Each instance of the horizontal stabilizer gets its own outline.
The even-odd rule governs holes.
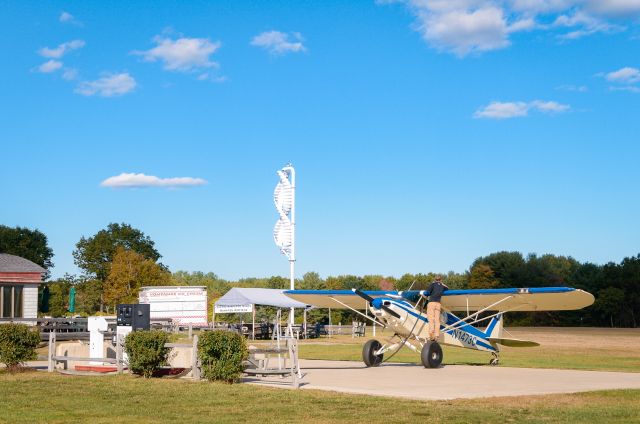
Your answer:
[[[533,347],[541,345],[537,342],[526,340],[515,339],[509,338],[504,338],[491,338],[487,339],[492,343],[495,343],[510,347]]]

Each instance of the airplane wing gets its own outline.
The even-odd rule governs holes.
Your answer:
[[[488,289],[449,290],[444,293],[441,302],[443,307],[451,312],[460,311],[477,311],[483,309],[490,311],[540,311],[573,310],[581,309],[594,303],[594,296],[582,290],[568,287],[540,287],[538,288],[512,288]],[[303,303],[321,308],[345,309],[350,308],[361,310],[366,309],[368,303],[350,290],[285,290],[284,294]],[[419,300],[421,294],[428,295],[428,291],[408,291],[404,292],[388,291],[363,291],[368,295],[374,298],[379,297],[396,297],[400,296],[415,303]]]
[[[483,309],[490,311],[541,311],[574,310],[581,309],[594,303],[594,295],[582,290],[568,287],[539,287],[535,288],[512,288],[490,289],[450,290],[444,292],[441,302],[443,307],[450,311],[477,311]],[[416,302],[421,294],[428,295],[427,291],[409,291],[400,293],[403,298]]]
[[[351,308],[359,310],[363,310],[367,308],[367,302],[361,297],[357,295],[351,290],[285,290],[284,294],[293,299],[309,305],[321,308],[325,308],[346,309]],[[373,298],[389,296],[398,297],[398,292],[394,291],[363,291],[368,295]]]

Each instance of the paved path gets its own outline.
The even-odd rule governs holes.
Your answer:
[[[361,362],[312,360],[301,360],[301,367],[306,376],[302,379],[303,389],[315,389],[426,400],[529,395],[579,392],[609,389],[640,388],[640,373],[632,373],[500,367],[455,365],[450,365],[437,369],[427,369],[417,364],[387,364],[374,368],[366,368]],[[273,378],[260,382],[255,379],[244,379],[251,384],[262,384],[280,387],[290,387],[290,379]]]

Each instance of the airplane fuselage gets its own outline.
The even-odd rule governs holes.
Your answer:
[[[369,305],[370,312],[388,328],[404,339],[413,335],[421,341],[426,342],[428,338],[428,321],[425,310],[417,310],[408,302],[396,299],[382,299],[383,304],[397,314],[399,318],[385,311]],[[449,312],[442,311],[440,319],[441,323],[441,334],[438,342],[442,344],[489,352],[499,352],[498,347],[490,342],[482,331],[468,324],[459,324],[460,318]],[[451,326],[457,322],[459,325]]]

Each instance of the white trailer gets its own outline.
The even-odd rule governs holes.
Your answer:
[[[206,287],[202,286],[154,286],[150,287],[142,287],[139,293],[139,304],[150,304],[150,319],[153,321],[171,319],[173,323],[181,325],[191,325],[195,327],[203,327],[208,325],[207,316],[207,294]]]

